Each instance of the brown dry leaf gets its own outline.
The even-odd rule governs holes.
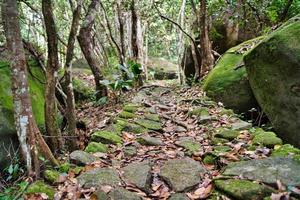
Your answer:
[[[240,159],[235,155],[233,154],[235,153],[228,153],[224,155],[224,156],[230,160],[235,161],[239,161]]]

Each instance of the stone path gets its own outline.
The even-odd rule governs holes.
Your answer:
[[[196,199],[261,199],[275,195],[290,196],[295,199],[299,198],[297,186],[300,186],[300,150],[288,145],[282,145],[282,141],[274,133],[252,128],[250,124],[239,119],[231,110],[227,110],[209,99],[199,90],[192,88],[185,88],[181,89],[155,86],[150,86],[141,89],[134,97],[130,103],[124,105],[122,110],[118,115],[111,118],[111,123],[103,130],[95,131],[91,136],[91,141],[84,151],[76,151],[70,154],[70,162],[79,166],[70,166],[66,169],[69,174],[64,182],[58,185],[57,199],[68,196],[70,186],[81,198],[104,199],[169,199],[173,200]],[[76,198],[70,195],[69,199]]]

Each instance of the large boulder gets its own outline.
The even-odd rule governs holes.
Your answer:
[[[244,59],[251,87],[258,102],[261,107],[267,115],[276,131],[282,139],[299,147],[300,143],[300,89],[300,22],[299,20],[300,16],[297,16],[285,24],[266,38],[256,47],[246,55]]]
[[[243,58],[245,54],[259,42],[261,41],[262,37],[260,37],[248,41],[241,44],[228,50],[220,59],[213,70],[209,74],[205,80],[203,87],[209,97],[213,98],[216,102],[217,101],[223,102],[225,106],[234,110],[237,112],[245,112],[258,105],[252,92],[248,79],[245,67],[244,68]]]
[[[0,87],[0,166],[5,166],[5,163],[9,160],[7,156],[14,156],[12,150],[18,145],[16,131],[14,125],[13,106],[13,102],[11,88],[11,75],[9,63],[4,59],[8,56],[3,54],[8,53],[5,51],[0,54],[0,78],[1,82]],[[39,66],[34,60],[28,59],[29,68],[28,73],[30,91],[33,108],[33,112],[37,123],[39,127],[44,127],[44,88],[45,78],[43,72]]]

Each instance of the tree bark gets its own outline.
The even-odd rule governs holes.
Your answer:
[[[209,27],[207,17],[207,4],[206,0],[201,0],[200,10],[201,18],[200,16],[201,26],[201,34],[200,38],[201,50],[202,61],[201,64],[201,76],[199,77],[203,77],[207,72],[211,70],[214,64],[214,56],[213,58],[211,43],[209,37]]]
[[[104,96],[107,96],[107,90],[105,86],[100,83],[101,80],[103,80],[103,76],[102,76],[96,56],[93,50],[92,43],[92,30],[95,20],[96,15],[100,4],[100,0],[92,0],[91,4],[90,4],[86,15],[83,23],[80,29],[78,37],[78,41],[82,51],[91,69],[94,76],[96,87],[97,97],[98,99]]]
[[[123,63],[126,59],[126,53],[125,40],[124,25],[124,21],[122,17],[121,1],[117,1],[116,8],[118,21],[119,27],[120,37],[120,41],[121,51],[123,59]]]
[[[76,136],[76,126],[75,105],[75,101],[73,88],[72,77],[72,60],[74,56],[74,52],[76,37],[79,27],[80,17],[82,5],[82,0],[78,0],[77,5],[77,6],[73,12],[73,16],[71,28],[69,35],[68,43],[67,47],[66,60],[65,66],[66,70],[65,75],[65,86],[67,98],[66,101],[66,116],[65,114],[68,124],[68,135],[72,136]],[[77,145],[77,144],[76,140],[71,138],[69,143],[68,141],[67,143],[71,150],[72,149],[76,149]]]
[[[138,62],[139,56],[138,38],[138,22],[138,18],[135,7],[135,0],[132,0],[131,3],[130,10],[131,8],[132,22],[132,30],[131,39],[132,45],[131,43],[132,49],[132,54],[133,52],[132,59],[136,62]]]
[[[57,120],[57,109],[55,92],[59,67],[58,54],[58,40],[53,13],[51,0],[42,0],[42,11],[44,18],[45,25],[47,38],[48,54],[48,58],[46,70],[45,108],[45,118],[46,130],[50,138],[52,150],[56,151],[62,148],[63,144],[61,134],[58,127]]]
[[[2,13],[4,22],[4,26],[7,43],[7,47],[10,53],[10,60],[12,76],[12,89],[14,108],[14,121],[18,137],[21,147],[21,152],[25,161],[28,172],[31,176],[34,169],[38,177],[39,171],[38,150],[53,164],[58,165],[58,163],[52,154],[49,148],[42,137],[33,116],[31,100],[29,95],[28,76],[25,54],[21,36],[21,32],[18,20],[19,18],[18,14],[17,1],[15,0],[5,0],[3,2]]]

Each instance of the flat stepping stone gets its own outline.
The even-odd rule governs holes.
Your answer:
[[[215,137],[226,139],[229,140],[232,140],[236,138],[240,135],[240,132],[236,130],[228,130],[230,129],[226,130],[227,129],[223,130],[219,130],[221,131],[217,133],[216,132]]]
[[[251,128],[252,126],[252,124],[245,121],[240,120],[236,122],[232,124],[232,125],[231,129],[234,130],[246,130]]]
[[[109,193],[109,195],[110,199],[117,200],[142,200],[142,198],[135,193],[129,191],[123,188],[119,187],[115,189]]]
[[[199,162],[193,161],[195,160],[188,158],[184,158],[186,159],[177,159],[166,161],[164,165],[163,165],[159,174],[160,177],[167,182],[168,185],[176,192],[188,191],[188,190],[192,189],[198,184],[201,182],[201,173],[202,173],[206,172],[205,167],[201,166]]]
[[[284,185],[293,186],[300,185],[300,163],[290,158],[276,157],[268,158],[260,160],[255,160],[245,161],[234,163],[230,163],[227,167],[223,174],[223,175],[236,176],[241,176],[248,179],[253,180],[259,180],[265,183],[270,184],[276,184],[279,179]]]
[[[137,116],[137,115],[132,113],[132,112],[131,112],[124,111],[120,112],[118,116],[121,118],[127,119],[136,118]]]
[[[118,135],[112,132],[108,131],[96,131],[98,132],[94,132],[91,137],[91,140],[96,142],[100,142],[104,144],[122,144],[123,142],[122,143],[122,138]]]
[[[95,153],[100,152],[104,153],[108,152],[109,149],[108,148],[106,145],[99,142],[90,142],[85,149],[86,152],[91,153]]]
[[[264,146],[268,147],[272,147],[276,145],[280,145],[282,144],[282,140],[276,136],[277,135],[273,132],[262,132],[257,134],[256,134],[253,139],[253,144],[263,145]]]
[[[155,121],[144,119],[138,119],[134,121],[136,122],[134,123],[138,123],[137,124],[142,126],[148,129],[158,131],[162,130],[162,126],[161,123]]]
[[[124,174],[123,173],[125,181],[135,185],[142,190],[148,193],[152,192],[151,191],[150,186],[151,188],[151,178],[152,180],[151,173],[151,166],[150,166],[148,161],[143,161],[145,162],[133,163],[132,163],[127,166],[123,168]]]
[[[74,151],[70,154],[70,159],[72,163],[79,165],[84,165],[82,166],[90,164],[97,160],[97,157],[96,157],[91,154],[84,151],[78,150]]]
[[[85,188],[89,188],[93,187],[97,188],[101,186],[108,185],[114,187],[119,185],[121,181],[118,173],[115,169],[107,168],[98,168],[86,172],[77,177],[78,183]]]
[[[125,156],[132,157],[130,156],[135,156],[137,153],[137,148],[134,146],[126,146],[123,150]]]
[[[200,143],[192,140],[186,139],[182,139],[184,140],[181,140],[175,143],[179,146],[182,147],[187,150],[187,154],[189,155],[193,155],[192,154],[199,151],[201,147]]]
[[[140,106],[136,104],[128,104],[124,106],[123,109],[125,111],[133,113],[137,111]]]
[[[160,118],[158,114],[146,114],[144,115],[146,119],[158,122],[160,121]]]
[[[147,136],[143,136],[138,138],[137,139],[138,143],[142,144],[140,145],[151,146],[160,146],[164,144],[160,139],[153,137]]]
[[[172,194],[170,198],[167,200],[189,200],[189,199],[186,194],[182,193],[174,193],[176,194]]]
[[[270,197],[270,196],[274,191],[270,188],[261,184],[246,180],[228,179],[230,180],[215,180],[214,182],[217,189],[234,198],[234,199],[243,200],[264,199],[264,197]]]

